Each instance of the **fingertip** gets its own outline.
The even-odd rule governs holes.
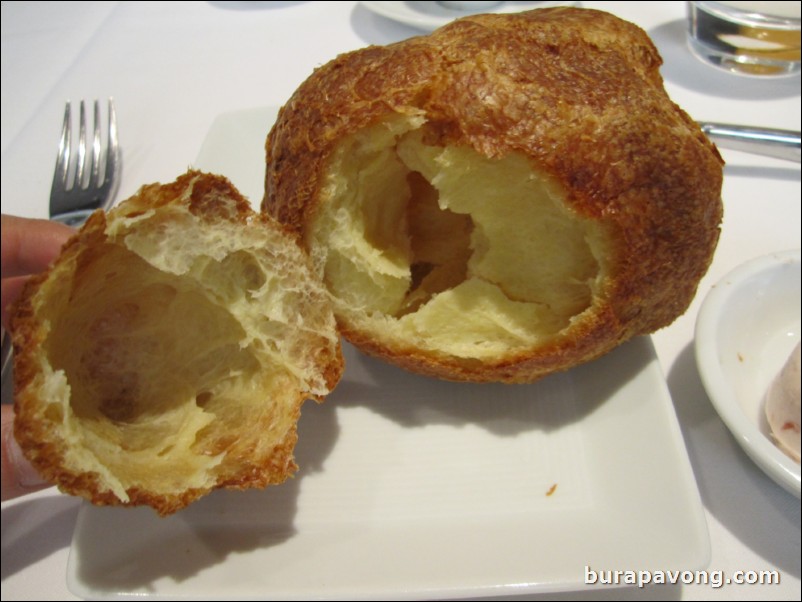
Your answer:
[[[1,433],[2,445],[2,502],[11,499],[46,488],[51,485],[41,477],[35,469],[25,457],[15,439],[13,433],[13,425],[14,417],[13,408],[8,405],[2,405],[2,429]]]
[[[59,254],[63,246],[71,236],[75,234],[76,230],[64,224],[44,219],[32,219],[6,215],[2,215],[2,236],[0,240],[2,244],[2,269],[4,278],[35,273],[45,270]]]

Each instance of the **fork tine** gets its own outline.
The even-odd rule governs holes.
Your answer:
[[[95,187],[100,185],[99,177],[100,165],[101,143],[100,120],[100,112],[99,103],[96,99],[94,102],[94,126],[90,175],[88,187]]]
[[[105,172],[103,182],[103,186],[113,186],[116,182],[116,178],[119,167],[119,149],[117,129],[116,109],[113,98],[110,97],[108,103],[108,142],[106,158]],[[108,201],[109,205],[113,200],[113,194],[108,194]]]
[[[121,157],[119,148],[116,112],[113,99],[109,97],[108,131],[104,140],[101,123],[100,101],[94,100],[92,141],[88,140],[86,109],[89,101],[81,101],[80,105],[78,147],[74,148],[71,134],[70,102],[67,103],[59,148],[59,154],[51,191],[50,210],[51,218],[73,225],[81,224],[96,208],[107,210],[113,203],[121,167]],[[75,149],[75,159],[71,157],[71,147]],[[87,145],[92,144],[91,151]]]
[[[65,109],[61,135],[59,141],[57,160],[54,174],[53,185],[53,189],[65,189],[66,187],[71,150],[71,103],[67,101]]]
[[[85,176],[87,164],[86,117],[85,103],[82,99],[80,103],[79,138],[77,153],[76,175],[73,183],[73,187],[79,189],[84,189]]]

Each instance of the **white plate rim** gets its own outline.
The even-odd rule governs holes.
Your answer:
[[[373,13],[400,23],[426,31],[431,31],[459,18],[480,12],[502,14],[524,11],[539,8],[544,8],[558,6],[575,6],[580,2],[560,1],[506,2],[496,7],[481,11],[474,12],[454,10],[439,6],[434,2],[361,0],[360,4]]]

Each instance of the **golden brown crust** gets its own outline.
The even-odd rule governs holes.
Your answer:
[[[613,277],[605,286],[604,301],[595,315],[538,350],[477,365],[410,349],[392,348],[341,323],[345,336],[360,347],[416,371],[457,379],[527,381],[600,355],[626,339],[665,327],[688,308],[717,244],[721,219],[722,159],[691,118],[667,97],[659,71],[662,60],[650,39],[639,27],[606,13],[588,9],[552,8],[511,15],[480,15],[462,18],[429,35],[382,47],[371,47],[345,54],[313,72],[282,109],[266,143],[267,168],[262,209],[305,236],[320,201],[323,176],[339,142],[365,128],[397,115],[424,115],[431,144],[468,146],[490,159],[522,152],[538,170],[554,179],[566,194],[565,202],[576,215],[598,221],[614,243],[607,258]]]
[[[394,364],[409,371],[446,380],[478,382],[504,382],[510,384],[530,383],[543,377],[600,357],[629,338],[616,317],[610,311],[604,316],[595,316],[591,322],[572,329],[569,336],[562,336],[548,343],[522,353],[504,356],[496,360],[467,360],[443,354],[435,354],[410,346],[403,347],[389,346],[382,340],[342,323],[338,324],[343,337],[364,352]]]
[[[323,291],[315,301],[317,283],[305,284],[310,271],[294,236],[267,216],[256,214],[226,178],[190,171],[171,184],[146,186],[107,215],[97,211],[63,249],[59,258],[48,271],[30,278],[11,313],[15,360],[15,435],[25,455],[45,478],[58,485],[62,491],[83,497],[98,505],[149,505],[162,515],[173,513],[216,488],[247,489],[281,483],[298,469],[292,457],[301,405],[310,396],[320,401],[337,382],[343,372],[343,360],[328,303]],[[216,456],[225,451],[224,460],[207,468],[211,475],[202,486],[172,484],[184,477],[169,475],[167,487],[149,486],[148,476],[125,479],[116,474],[109,457],[87,465],[86,455],[101,455],[104,449],[121,457],[115,466],[126,467],[128,447],[123,433],[120,445],[90,449],[87,443],[95,434],[91,422],[105,422],[114,430],[127,420],[128,404],[137,402],[143,415],[160,411],[161,399],[128,399],[124,384],[101,382],[108,373],[115,378],[137,372],[137,365],[120,366],[130,355],[91,355],[94,364],[87,366],[58,356],[57,333],[68,322],[81,323],[79,335],[88,341],[75,341],[74,355],[115,348],[115,339],[91,341],[106,325],[93,316],[76,316],[73,302],[57,307],[62,292],[79,299],[92,286],[105,293],[103,285],[93,280],[97,263],[110,248],[123,248],[131,237],[151,233],[157,241],[194,234],[207,236],[210,249],[225,222],[235,227],[221,232],[221,237],[236,237],[242,227],[242,247],[232,246],[234,255],[242,248],[287,274],[297,273],[298,288],[307,287],[308,305],[323,312],[314,325],[331,333],[302,335],[310,346],[304,368],[310,373],[308,381],[284,376],[276,390],[268,382],[271,377],[255,372],[252,383],[244,383],[244,395],[264,381],[264,401],[256,394],[253,405],[234,407],[233,430],[205,437],[211,426],[200,427],[190,449],[199,448],[199,455]],[[86,407],[77,406],[84,369],[102,385],[110,385],[116,396],[105,400],[99,411],[87,416]],[[217,382],[204,382],[201,394],[191,403],[194,416]],[[146,303],[142,292],[135,292],[121,299],[128,305]],[[171,361],[180,368],[183,359],[156,356],[148,364]],[[172,282],[168,274],[159,286],[180,289],[178,274]],[[263,257],[291,257],[293,264],[280,265]],[[262,371],[272,369],[270,356],[258,356]],[[207,226],[186,226],[190,213]],[[274,248],[252,248],[261,241],[278,241]],[[169,463],[152,468],[153,473],[174,470]],[[118,476],[125,494],[108,484]],[[263,300],[267,304],[283,302],[272,294]],[[214,406],[214,416],[226,414],[226,407]],[[177,333],[154,333],[158,339],[171,338]],[[129,332],[110,332],[125,342]],[[278,419],[287,427],[272,429]],[[141,451],[133,442],[132,458]],[[171,448],[166,445],[160,455],[169,455]],[[306,307],[286,308],[290,314]],[[142,356],[134,354],[129,359],[140,361]],[[233,405],[245,401],[232,397]],[[187,463],[186,458],[176,456],[178,462]],[[261,434],[254,428],[270,428]],[[109,470],[113,478],[100,474]],[[276,328],[263,321],[264,328]],[[238,364],[229,370],[243,369]]]

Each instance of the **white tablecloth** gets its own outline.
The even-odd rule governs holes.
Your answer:
[[[312,70],[342,52],[369,45],[394,42],[420,32],[377,15],[355,2],[2,2],[2,212],[46,218],[56,139],[66,99],[115,97],[117,105],[124,168],[118,199],[128,198],[143,183],[172,180],[191,164],[217,114],[252,107],[281,105]],[[689,312],[653,338],[676,408],[705,509],[712,545],[711,570],[722,570],[726,576],[742,570],[779,570],[782,583],[769,586],[735,586],[684,585],[558,595],[564,597],[683,599],[800,599],[800,502],[767,478],[742,452],[713,409],[699,380],[692,348],[694,321],[704,294],[729,270],[749,259],[775,251],[800,247],[800,165],[724,151],[726,161],[724,196],[726,214],[721,241],[713,263]],[[684,42],[684,2],[584,2],[583,6],[608,10],[641,25],[651,35],[665,59],[663,73],[670,96],[697,119],[800,130],[800,77],[762,82],[718,72],[691,57]],[[51,490],[2,504],[2,599],[50,599],[74,597],[66,588],[65,569],[79,502]]]

